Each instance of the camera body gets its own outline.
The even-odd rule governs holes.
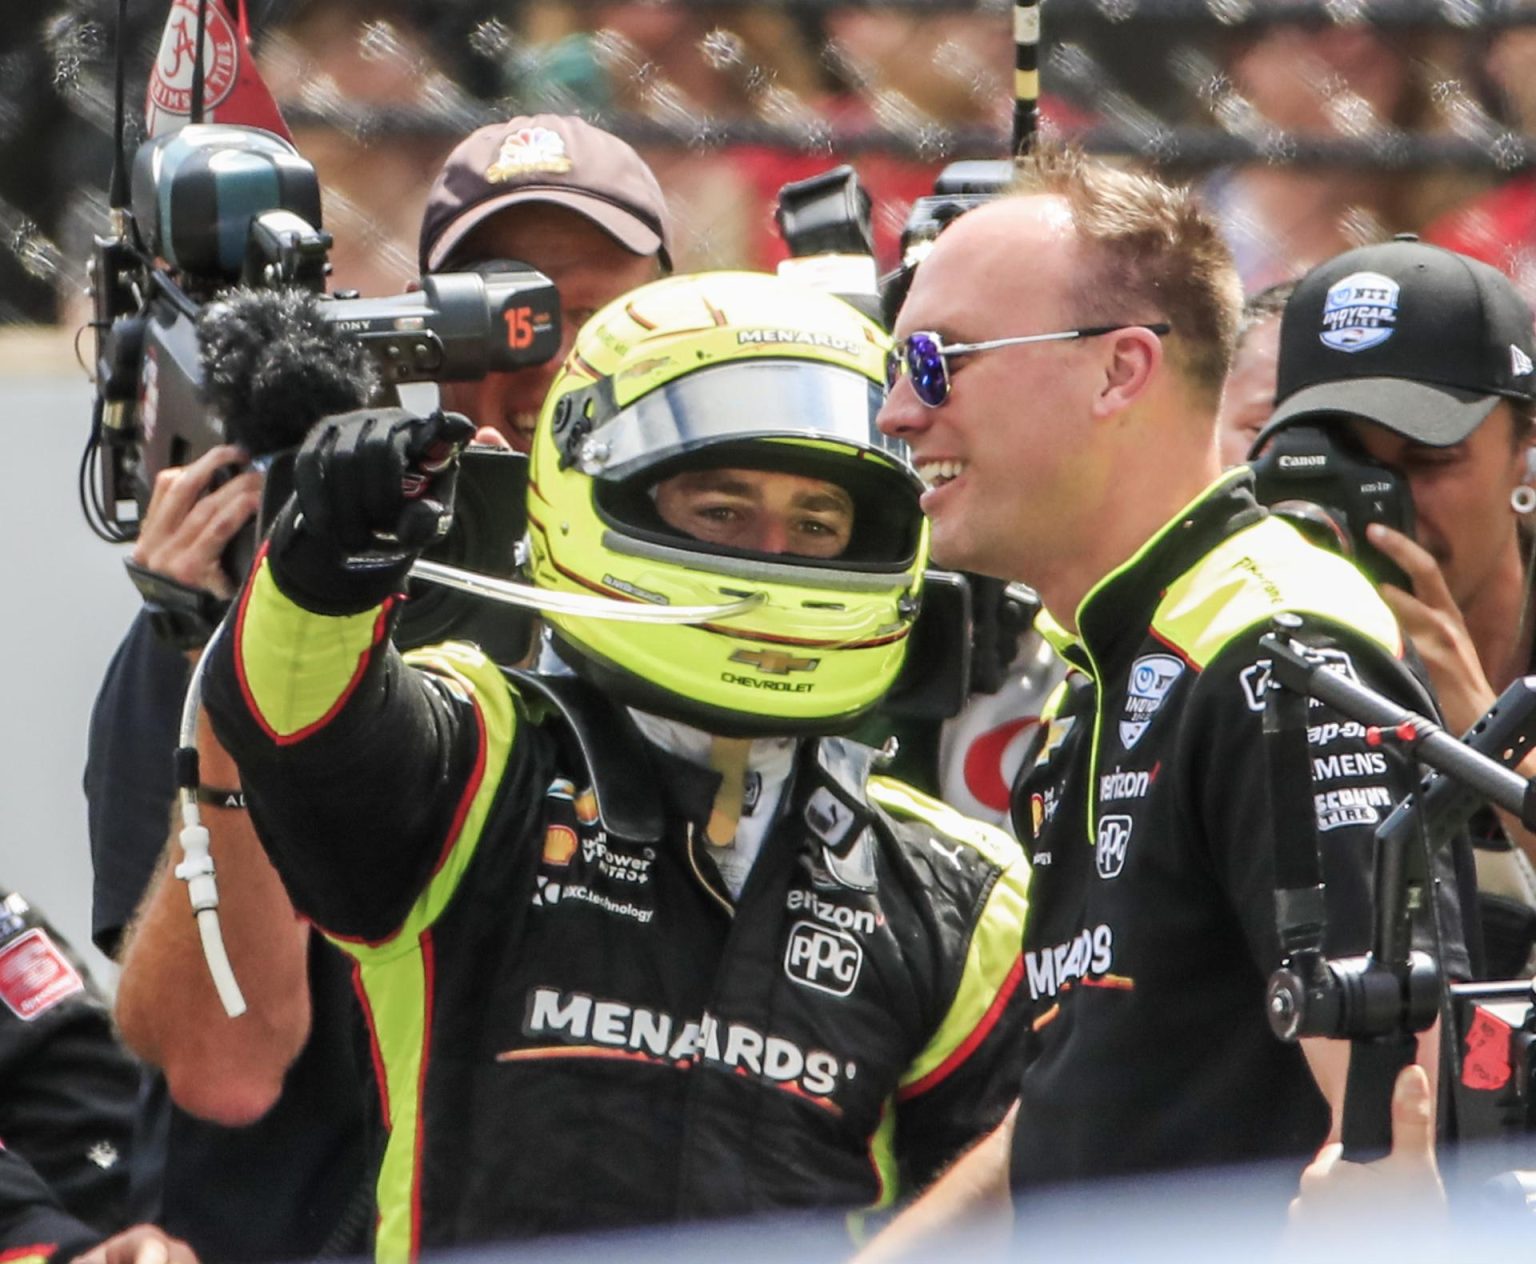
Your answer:
[[[110,522],[131,539],[133,505],[142,515],[159,469],[185,463],[232,436],[208,407],[196,323],[211,303],[237,285],[261,289],[295,287],[321,294],[331,238],[319,229],[319,186],[313,168],[283,140],[259,129],[224,125],[191,125],[141,145],[133,163],[133,224],[144,247],[142,255],[122,249],[122,242],[99,242],[93,265],[98,330],[97,385],[104,408],[100,501]],[[545,362],[559,351],[559,295],[545,276],[513,261],[491,276],[470,272],[426,276],[419,291],[381,298],[323,297],[317,300],[318,319],[363,350],[384,387],[401,383],[469,379]],[[279,444],[257,443],[256,457],[300,441],[302,432]]]
[[[476,378],[543,363],[559,352],[560,297],[547,277],[515,261],[499,261],[494,270],[430,275],[417,291],[377,298],[324,295],[331,237],[320,228],[320,192],[315,170],[288,142],[259,128],[196,123],[143,143],[133,160],[131,208],[114,209],[114,236],[98,239],[90,270],[95,308],[97,413],[81,489],[98,533],[117,541],[134,539],[160,469],[187,464],[221,443],[238,442],[269,471],[269,500],[287,485],[272,458],[297,447],[312,422],[328,412],[392,401],[396,384]],[[502,461],[479,454],[463,462],[454,528],[432,555],[471,569],[509,578],[524,511],[525,463],[517,453]],[[250,297],[271,300],[259,321],[280,342],[288,333],[282,321],[303,319],[295,347],[317,359],[316,348],[338,347],[351,368],[324,365],[330,394],[309,395],[302,355],[261,360],[258,337],[250,372],[265,386],[285,372],[291,380],[274,394],[295,406],[275,409],[246,408],[238,385],[211,383],[228,365],[209,361],[208,326]],[[425,589],[403,619],[396,639],[411,645],[462,633],[459,625],[488,615],[480,598]],[[232,580],[243,578],[269,516],[262,513],[257,525],[234,539],[224,559]],[[526,647],[530,620],[497,606],[496,620],[523,625],[505,632]],[[221,410],[209,392],[227,400]]]
[[[1413,500],[1406,482],[1398,472],[1377,462],[1353,444],[1338,424],[1289,425],[1268,438],[1259,454],[1250,456],[1258,499],[1273,512],[1293,522],[1313,540],[1352,559],[1374,584],[1390,583],[1411,592],[1411,583],[1398,566],[1372,545],[1365,535],[1367,526],[1377,522],[1411,537],[1414,530]]]

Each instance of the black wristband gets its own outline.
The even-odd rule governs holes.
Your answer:
[[[178,651],[203,648],[221,621],[230,603],[205,589],[184,584],[166,575],[146,569],[130,559],[125,559],[125,568],[143,598],[145,610],[154,631],[161,640]]]
[[[201,804],[234,810],[245,810],[247,806],[243,789],[203,786],[199,785],[196,794],[197,801]]]

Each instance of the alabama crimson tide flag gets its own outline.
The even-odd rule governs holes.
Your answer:
[[[193,99],[193,74],[199,3],[206,3],[206,22],[203,49],[203,121],[262,127],[292,141],[272,95],[257,70],[248,45],[248,30],[244,0],[236,0],[238,25],[231,17],[224,0],[172,0],[161,44],[150,75],[146,103],[146,130],[151,137],[178,129],[190,120]]]

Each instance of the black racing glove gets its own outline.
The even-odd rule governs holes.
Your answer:
[[[324,418],[310,430],[294,462],[294,492],[273,527],[268,555],[278,587],[305,609],[336,616],[366,611],[403,587],[411,564],[422,551],[442,538],[451,524],[458,454],[473,436],[474,426],[459,414],[435,412],[424,418],[401,408],[362,409]]]

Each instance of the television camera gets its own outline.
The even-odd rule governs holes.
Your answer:
[[[561,339],[559,297],[548,278],[515,260],[423,278],[419,291],[377,298],[324,294],[332,236],[322,229],[319,184],[314,168],[284,139],[256,127],[192,124],[142,144],[132,162],[131,203],[114,207],[112,233],[97,240],[91,264],[97,391],[92,431],[81,469],[81,502],[96,533],[113,542],[134,539],[160,469],[186,464],[222,442],[240,444],[269,474],[262,519],[233,542],[224,563],[235,583],[245,574],[261,531],[288,491],[283,459],[320,415],[390,401],[399,384],[476,378],[544,362],[557,353]],[[522,531],[526,462],[518,453],[472,449],[463,458],[454,528],[429,557],[490,575],[511,576]],[[532,624],[462,593],[419,585],[395,636],[404,645],[424,644],[452,634],[476,639],[493,655],[511,662],[524,652]],[[191,644],[205,638],[217,613],[205,596],[135,574],[170,638]]]

